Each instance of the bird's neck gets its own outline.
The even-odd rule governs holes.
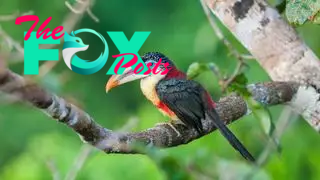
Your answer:
[[[148,100],[150,100],[153,104],[157,106],[158,105],[160,101],[157,95],[156,91],[156,87],[159,82],[163,79],[165,75],[161,75],[159,72],[157,75],[152,75],[142,79],[141,78],[140,85],[142,92]]]
[[[172,67],[172,68],[168,73],[165,78],[166,79],[170,79],[174,78],[179,79],[186,79],[187,77],[185,73],[179,70],[175,67]]]

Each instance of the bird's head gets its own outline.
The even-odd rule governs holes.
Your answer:
[[[160,73],[163,72],[167,69],[171,70],[175,69],[175,66],[171,60],[161,53],[157,52],[149,52],[140,57],[141,58],[147,66],[150,62],[151,64],[150,68],[153,69],[160,60],[161,58],[161,63],[157,68],[156,72],[160,72],[156,74],[151,73],[146,75],[142,74],[135,74],[133,69],[130,67],[125,69],[122,75],[112,75],[110,79],[108,81],[106,87],[106,92],[107,92],[111,89],[122,84],[136,80],[140,80],[138,79],[145,80],[159,81],[164,78],[165,78],[168,73],[164,74]],[[167,66],[164,66],[165,63],[167,63]]]

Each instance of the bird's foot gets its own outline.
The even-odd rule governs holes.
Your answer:
[[[180,132],[170,123],[158,123],[155,125],[168,125],[170,127],[177,133],[178,137],[181,136]]]

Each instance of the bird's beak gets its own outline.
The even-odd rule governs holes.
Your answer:
[[[113,88],[125,83],[140,79],[144,78],[145,77],[149,75],[139,74],[135,74],[132,68],[130,67],[124,70],[123,74],[119,75],[112,75],[110,79],[108,81],[106,85],[106,92],[110,91]]]

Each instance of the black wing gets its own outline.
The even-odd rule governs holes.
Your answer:
[[[201,85],[194,81],[186,80],[171,79],[169,80],[163,80],[158,83],[156,90],[160,100],[170,108],[183,123],[189,127],[193,127],[202,135],[203,129],[201,119],[208,119],[212,120],[215,125],[234,148],[246,159],[250,161],[255,161],[253,157],[244,146],[236,137],[226,126],[220,119],[217,113],[214,108],[209,107],[208,102],[206,102],[205,91]]]
[[[221,133],[238,152],[246,159],[253,162],[255,161],[255,159],[251,154],[245,147],[238,139],[228,128],[220,119],[219,116],[215,110],[216,109],[211,109],[208,113],[209,119],[213,120],[213,121],[215,125]]]
[[[205,109],[202,100],[202,94],[204,90],[201,85],[194,81],[179,79],[171,79],[169,80],[161,80],[158,84],[156,90],[160,100],[166,105],[170,108],[170,110],[174,112],[179,119],[186,125],[195,128],[200,134],[203,130],[201,119],[205,119]]]

